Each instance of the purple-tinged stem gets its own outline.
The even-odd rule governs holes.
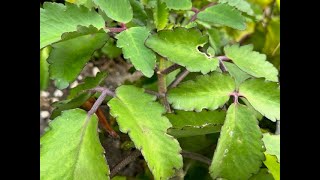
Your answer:
[[[176,87],[189,73],[189,72],[186,68],[185,70],[178,74],[178,75],[174,81],[167,87],[170,89]]]
[[[109,92],[112,92],[108,89],[104,89],[101,93],[101,94],[94,104],[93,104],[92,108],[88,111],[88,116],[90,116],[95,113],[104,100],[107,95],[111,95],[111,93],[113,97],[114,95],[113,91],[112,93]]]

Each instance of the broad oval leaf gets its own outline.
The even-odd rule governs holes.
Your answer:
[[[199,51],[198,47],[202,46],[207,43],[208,37],[202,35],[200,31],[195,28],[188,29],[184,28],[176,28],[172,30],[164,30],[160,31],[156,34],[149,36],[145,43],[147,47],[151,48],[153,50],[162,56],[173,62],[183,66],[190,72],[201,72],[205,74],[216,69],[219,64],[217,58],[212,58],[207,56],[206,54]]]
[[[181,111],[177,111],[174,113],[166,114],[166,116],[170,121],[172,125],[172,127],[168,130],[168,134],[170,134],[177,138],[183,137],[194,136],[219,132],[224,122],[226,113],[223,111],[207,111],[206,110],[199,112]]]
[[[255,77],[259,77],[257,78],[263,77],[270,81],[278,82],[278,71],[270,62],[266,61],[266,55],[264,54],[260,54],[259,52],[253,51],[253,46],[252,44],[241,46],[238,45],[240,44],[235,44],[231,46],[226,46],[224,49],[226,56],[232,60],[240,69]]]
[[[131,5],[129,1],[130,0],[93,0],[94,3],[103,11],[104,11],[107,16],[114,20],[119,22],[126,23],[132,20],[133,16],[133,13]]]
[[[61,37],[64,33],[76,31],[78,26],[85,26],[87,27],[91,25],[99,29],[103,28],[105,25],[103,18],[96,12],[92,10],[86,9],[88,8],[82,6],[78,7],[77,5],[73,4],[66,3],[65,7],[62,3],[56,3],[44,2],[43,7],[44,8],[40,8],[40,49],[46,46],[61,40]]]
[[[265,79],[259,78],[261,79],[251,79],[246,81],[242,84],[240,85],[239,89],[239,93],[244,96],[255,109],[263,115],[265,116],[272,121],[280,120],[280,88],[278,84],[274,82],[270,82],[263,80]]]
[[[249,177],[258,172],[262,163],[265,159],[264,154],[265,149],[263,145],[262,134],[260,129],[256,118],[246,106],[239,104],[231,104],[228,109],[225,122],[221,130],[220,136],[217,147],[214,154],[211,166],[209,168],[210,173],[213,179],[221,178],[228,179],[249,179]]]
[[[280,135],[273,135],[269,133],[265,133],[264,132],[263,137],[264,144],[266,148],[266,152],[265,152],[266,154],[275,155],[277,158],[280,164]]]
[[[40,179],[63,179],[82,180],[105,179],[109,179],[109,168],[103,155],[104,151],[100,143],[97,131],[98,123],[98,119],[96,115],[94,115],[88,120],[86,111],[79,109],[73,109],[62,112],[62,115],[53,120],[50,124],[50,128],[40,139]]]
[[[241,15],[241,12],[230,6],[226,4],[218,4],[205,9],[205,10],[198,13],[197,18],[198,19],[205,22],[209,23],[222,25],[230,27],[236,29],[241,30],[245,30],[246,28],[245,18]]]
[[[168,102],[172,104],[173,108],[180,110],[191,111],[195,110],[199,112],[203,109],[206,108],[210,110],[214,110],[224,105],[229,99],[230,94],[235,90],[235,83],[233,79],[228,75],[216,72],[209,75],[205,75],[196,77],[195,81],[187,81],[182,83],[177,87],[172,89],[168,91]]]
[[[190,10],[192,8],[192,4],[191,0],[163,0],[166,4],[169,9],[178,10]]]
[[[132,27],[122,32],[115,37],[118,39],[117,44],[118,47],[122,48],[123,53],[125,58],[130,60],[136,69],[140,71],[146,76],[150,78],[154,73],[154,70],[156,61],[156,57],[155,53],[144,45],[144,43],[147,38],[150,34],[150,32],[144,27]]]
[[[85,65],[89,61],[91,56],[96,50],[101,48],[108,41],[109,37],[103,30],[94,32],[90,29],[79,29],[79,32],[70,33],[65,35],[64,38],[66,40],[52,45],[53,48],[47,61],[50,65],[49,68],[50,78],[56,81],[56,85],[59,89],[63,89],[67,87],[70,83],[74,81]]]
[[[245,0],[219,0],[219,3],[227,3],[227,4],[236,8],[241,11],[246,13],[250,15],[253,15],[254,13],[249,3]]]
[[[118,123],[120,131],[124,133],[128,133],[135,146],[140,150],[156,180],[164,179],[168,179],[174,175],[176,170],[181,169],[183,165],[182,157],[180,154],[181,149],[177,140],[166,133],[168,128],[172,126],[170,122],[166,117],[161,115],[166,111],[158,102],[154,102],[157,97],[144,93],[144,90],[130,85],[122,85],[116,89],[116,96],[108,102],[110,108],[110,112],[113,117],[115,117]]]

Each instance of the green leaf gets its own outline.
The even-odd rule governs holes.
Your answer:
[[[133,16],[133,12],[129,0],[92,0],[107,16],[114,20],[119,22],[126,23],[132,20]]]
[[[252,115],[253,113],[258,120],[262,120],[263,116],[263,115],[254,109],[254,108],[249,102],[246,98],[242,97],[239,98],[243,101],[243,102],[248,108],[251,112],[252,110]]]
[[[48,47],[41,49],[40,51],[40,90],[44,90],[48,87],[49,79],[49,74],[48,69],[49,65],[46,60],[47,60],[48,57],[51,49]]]
[[[209,37],[209,41],[210,45],[214,50],[216,53],[214,54],[220,54],[221,52],[220,48],[222,44],[221,40],[221,36],[219,30],[214,28],[210,29],[209,30],[208,28],[207,33]]]
[[[103,18],[99,14],[92,10],[92,11],[82,6],[78,7],[77,5],[66,3],[66,6],[60,3],[56,3],[44,2],[43,7],[44,8],[40,8],[40,49],[44,47],[60,40],[62,35],[66,32],[71,32],[76,31],[78,26],[85,26],[87,27],[91,25],[99,29],[103,28],[105,25]]]
[[[169,14],[169,12],[165,4],[160,0],[156,0],[156,3],[153,9],[153,17],[155,25],[156,25],[157,31],[161,30],[165,28],[168,22]]]
[[[249,180],[274,180],[273,176],[271,176],[273,175],[269,173],[267,168],[261,168],[259,172],[258,173],[253,175]]]
[[[278,84],[274,82],[270,82],[263,80],[265,79],[259,78],[261,79],[251,79],[246,81],[242,84],[240,85],[239,90],[240,94],[243,95],[256,110],[269,119],[274,122],[277,120],[280,120],[280,88]]]
[[[191,111],[195,110],[199,112],[203,109],[206,108],[210,110],[214,110],[225,104],[229,99],[230,94],[235,90],[235,84],[233,79],[229,76],[225,74],[215,72],[210,75],[197,76],[195,81],[189,81],[183,82],[177,87],[172,89],[168,91],[168,102],[172,104],[172,106],[176,109],[182,110]]]
[[[272,135],[268,133],[264,133],[263,136],[263,140],[266,148],[266,152],[264,153],[272,155],[276,155],[277,158],[280,164],[280,135]]]
[[[221,130],[220,136],[217,147],[214,154],[211,166],[209,168],[210,173],[213,179],[219,178],[230,179],[249,179],[250,176],[258,172],[262,163],[264,159],[264,148],[262,138],[262,134],[257,121],[255,117],[247,107],[243,105],[239,104],[231,104],[228,109],[225,122]]]
[[[91,29],[86,29],[80,28],[78,32],[69,33],[64,36],[64,41],[57,43],[52,45],[53,48],[47,61],[49,62],[50,66],[49,65],[50,78],[56,81],[56,85],[59,89],[63,89],[67,87],[70,83],[74,81],[85,65],[90,59],[90,58],[95,51],[103,46],[110,37],[102,30],[99,31]]]
[[[241,15],[241,12],[226,4],[217,4],[219,5],[212,6],[199,13],[198,12],[197,19],[198,19],[205,22],[227,26],[236,29],[241,30],[245,30],[246,28],[245,18]]]
[[[166,4],[169,9],[178,10],[190,10],[192,8],[192,4],[191,0],[163,0]]]
[[[67,2],[72,3],[78,5],[82,5],[90,9],[93,7],[94,7],[94,5],[92,1],[93,0],[64,0]]]
[[[104,150],[100,143],[97,131],[98,123],[98,119],[96,115],[93,115],[89,120],[86,111],[79,109],[71,109],[73,110],[64,111],[62,115],[53,120],[50,124],[50,128],[40,139],[40,179],[71,179],[78,180],[109,179],[109,168],[103,155]]]
[[[72,99],[73,98],[84,91],[94,88],[103,82],[103,80],[107,77],[107,73],[105,72],[98,72],[96,76],[97,77],[86,77],[86,78],[83,83],[79,84],[79,85],[71,89],[70,89],[68,98]]]
[[[183,66],[190,72],[200,72],[200,71],[204,74],[215,70],[218,66],[218,59],[209,57],[206,54],[199,51],[197,47],[202,47],[206,44],[208,40],[208,36],[203,36],[200,31],[195,28],[188,29],[184,28],[176,28],[172,30],[164,30],[160,31],[156,34],[149,36],[145,43],[147,47],[151,48],[153,50],[162,56],[173,62]]]
[[[146,13],[142,4],[137,0],[129,0],[133,11],[133,17],[132,21],[133,23],[138,25],[143,26],[147,25],[148,17]]]
[[[54,119],[55,118],[61,114],[61,112],[66,110],[78,108],[86,102],[92,95],[91,93],[83,93],[73,99],[70,99],[56,102],[51,105],[55,108],[52,112],[50,119]]]
[[[110,108],[111,115],[116,118],[121,132],[128,133],[131,139],[139,150],[140,149],[148,165],[156,180],[167,179],[175,174],[175,171],[183,167],[182,157],[179,153],[181,150],[178,141],[166,133],[167,129],[171,127],[171,124],[167,118],[161,115],[165,112],[164,107],[157,102],[154,102],[157,97],[147,94],[145,94],[143,89],[128,85],[122,85],[116,89],[116,97],[110,100],[108,104]]]
[[[228,58],[229,58],[242,70],[253,76],[258,77],[262,77],[266,78],[266,80],[278,82],[278,71],[270,62],[266,61],[266,55],[264,54],[260,54],[259,52],[253,51],[253,45],[251,45],[239,46],[239,44],[235,44],[231,46],[227,45],[224,49],[225,53]]]
[[[116,46],[116,43],[114,39],[112,38],[110,38],[104,46],[104,47],[101,48],[101,52],[106,55],[109,59],[113,59],[120,56],[122,54],[122,50]]]
[[[156,61],[156,57],[155,53],[144,45],[144,43],[147,38],[150,34],[150,32],[144,27],[132,27],[122,32],[115,37],[118,39],[117,44],[118,47],[122,48],[123,53],[125,58],[130,60],[136,69],[140,71],[146,76],[150,78],[154,73],[154,70]]]
[[[166,116],[170,121],[173,127],[168,130],[168,134],[170,134],[178,138],[183,137],[193,136],[213,133],[218,132],[220,132],[220,130],[223,124],[225,117],[225,112],[223,111],[207,111],[205,110],[198,113],[197,112],[179,111],[175,111],[175,114],[166,114]]]
[[[236,87],[238,88],[240,84],[246,80],[247,79],[251,77],[253,77],[243,71],[238,67],[234,64],[229,62],[223,62],[227,69],[227,70],[231,76],[235,79]]]
[[[254,13],[252,9],[251,8],[250,4],[245,0],[219,0],[219,3],[226,3],[231,6],[236,8],[241,11],[247,13],[249,15],[254,15]]]
[[[275,180],[280,180],[280,164],[277,160],[276,156],[270,155],[266,153],[265,152],[266,161],[265,159],[264,163],[270,172],[273,176]]]

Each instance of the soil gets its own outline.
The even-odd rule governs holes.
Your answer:
[[[115,59],[113,60],[102,57],[99,60],[91,61],[85,66],[83,70],[78,77],[76,81],[71,84],[69,88],[62,90],[57,90],[52,80],[49,84],[49,87],[44,91],[40,91],[40,137],[45,131],[45,129],[50,121],[50,115],[54,108],[50,105],[54,102],[64,100],[67,98],[69,91],[70,87],[74,87],[85,79],[85,77],[91,76],[95,76],[96,73],[100,71],[105,71],[108,73],[107,77],[102,85],[110,89],[115,89],[119,86],[127,81],[132,82],[138,80],[142,76],[141,72],[137,71],[130,73],[130,69],[133,66],[121,58]],[[99,129],[101,143],[105,150],[105,155],[110,169],[116,165],[122,160],[129,154],[131,150],[122,150],[121,145],[125,140],[129,140],[129,137],[125,134],[119,133],[121,139],[114,139],[106,133]],[[144,162],[142,158],[137,158],[137,160],[129,164],[123,169],[117,175],[131,176],[132,177],[144,171]],[[108,117],[108,107],[102,106],[104,110],[106,117]]]

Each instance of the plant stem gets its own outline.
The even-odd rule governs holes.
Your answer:
[[[186,68],[184,71],[180,72],[176,78],[168,87],[170,89],[176,87],[189,73],[189,72]]]
[[[132,152],[126,157],[122,160],[116,165],[113,167],[110,173],[110,178],[112,178],[122,169],[127,165],[134,161],[135,159],[141,155],[141,152],[137,149]]]
[[[151,90],[145,89],[144,92],[149,94],[157,96],[157,98],[161,98],[160,97],[159,93]]]
[[[101,94],[94,104],[93,104],[92,108],[88,111],[88,116],[90,116],[95,113],[106,97],[108,95],[115,96],[115,94],[111,91],[109,89],[105,88],[101,93]],[[101,90],[100,88],[102,87],[98,87],[99,90]]]
[[[169,104],[166,98],[167,87],[166,84],[166,75],[164,74],[158,73],[159,72],[160,72],[166,68],[165,63],[166,60],[162,57],[160,57],[159,62],[159,68],[157,73],[158,80],[158,89],[160,101],[165,107],[167,111],[167,112],[171,112],[171,109]]]
[[[110,32],[114,33],[119,32],[121,32],[127,29],[126,25],[123,23],[121,23],[121,27],[119,28],[110,27],[106,27],[106,30],[107,28]]]
[[[219,59],[219,66],[222,72],[227,72],[228,71],[222,60]]]
[[[213,6],[217,4],[216,2],[212,2],[208,4],[209,5],[204,6],[199,10],[193,7],[192,10],[192,11],[196,12],[195,13],[191,18],[189,22],[189,23],[195,21],[199,12],[203,11],[207,8]]]
[[[181,67],[181,66],[177,64],[173,64],[173,65],[159,72],[159,73],[167,75],[168,74]]]
[[[187,158],[199,161],[204,163],[210,166],[211,164],[211,160],[208,158],[200,154],[195,153],[183,150],[182,151],[181,153],[184,158]]]

